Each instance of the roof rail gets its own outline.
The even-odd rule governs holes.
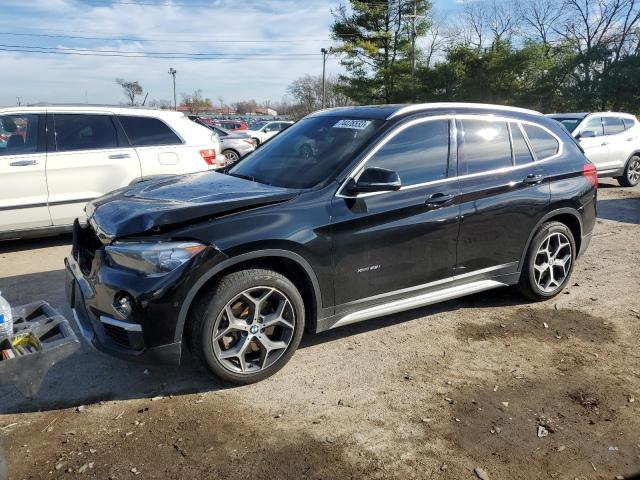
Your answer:
[[[454,102],[435,102],[433,103],[428,103],[408,105],[400,108],[387,117],[387,120],[403,114],[425,110],[443,108],[467,108],[490,109],[521,112],[536,115],[542,115],[540,112],[523,108],[499,105],[476,103]]]

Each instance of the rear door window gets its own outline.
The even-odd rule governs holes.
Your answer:
[[[39,115],[35,114],[13,114],[0,116],[0,156],[28,154],[37,152],[38,148]]]
[[[624,125],[626,130],[628,130],[634,126],[635,124],[634,120],[628,118],[624,118],[623,121]]]
[[[119,119],[132,145],[136,147],[151,146],[176,145],[182,144],[181,139],[162,121],[156,118],[151,117],[129,116],[118,116]]]
[[[603,117],[604,131],[604,135],[613,135],[624,132],[625,128],[622,118],[618,117]]]
[[[462,133],[461,138],[461,144],[459,150],[461,170],[460,174],[474,174],[512,166],[511,146],[508,127],[506,122],[475,120],[461,120]]]
[[[110,115],[92,114],[55,114],[54,116],[56,147],[56,151],[69,151],[103,149],[118,148],[118,138],[116,128]]]
[[[529,140],[529,142],[538,160],[542,160],[557,154],[559,150],[559,143],[557,139],[543,128],[533,125],[523,124],[523,128]]]
[[[408,186],[446,178],[449,154],[449,120],[435,120],[421,123],[406,128],[392,138],[377,151],[367,163],[366,167],[376,167],[383,168],[397,172],[400,177],[403,186]]]

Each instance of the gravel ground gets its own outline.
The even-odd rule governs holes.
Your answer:
[[[9,386],[0,386],[0,427],[10,479],[47,478],[203,478],[240,479],[447,478],[536,479],[540,478],[597,479],[629,478],[640,472],[640,312],[639,285],[640,189],[621,189],[614,181],[604,180],[599,191],[599,218],[590,250],[578,262],[567,291],[550,301],[532,305],[508,288],[306,337],[292,361],[277,375],[252,387],[226,388],[210,380],[205,373],[191,365],[182,369],[131,364],[97,353],[84,344],[77,353],[53,367],[35,398],[25,400]],[[62,262],[69,249],[69,237],[0,244],[0,289],[14,305],[43,298],[66,315]]]

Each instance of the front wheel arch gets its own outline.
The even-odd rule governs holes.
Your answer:
[[[181,342],[186,331],[189,315],[195,301],[215,279],[237,269],[268,267],[278,271],[292,280],[301,291],[305,300],[306,312],[306,325],[308,331],[315,331],[317,320],[320,316],[322,301],[320,286],[316,275],[310,264],[300,255],[288,250],[271,249],[248,252],[229,258],[221,262],[208,271],[198,279],[188,292],[180,308],[174,336],[174,342]],[[283,271],[282,269],[295,264],[296,270]],[[297,278],[291,278],[297,274],[301,275]]]

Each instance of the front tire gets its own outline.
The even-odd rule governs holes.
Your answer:
[[[290,280],[277,272],[261,269],[249,269],[232,273],[222,278],[213,289],[197,301],[190,322],[190,344],[198,361],[221,380],[237,384],[250,384],[266,378],[275,373],[287,363],[299,345],[305,327],[305,310],[302,296]]]
[[[618,177],[617,179],[620,185],[624,187],[634,187],[640,183],[640,156],[634,155],[628,161],[626,165],[622,176]]]
[[[576,256],[576,246],[572,232],[566,225],[560,222],[552,221],[542,225],[532,240],[527,253],[518,286],[521,293],[528,298],[535,301],[542,301],[558,295],[563,289],[571,276]]]

